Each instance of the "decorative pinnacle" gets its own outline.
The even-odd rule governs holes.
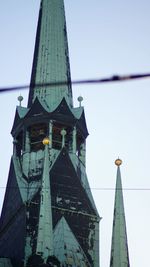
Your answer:
[[[21,95],[17,98],[18,100],[21,107],[21,102],[23,101],[23,97]]]
[[[67,134],[66,130],[64,129],[61,130],[61,135],[64,136]]]
[[[117,160],[116,158],[115,165],[119,167],[122,163],[122,160],[118,158]]]
[[[45,137],[42,142],[44,146],[45,145],[49,145],[50,143],[50,139],[47,137]]]
[[[83,97],[81,96],[80,95],[77,99],[79,103],[79,107],[81,107],[81,102],[83,101]]]

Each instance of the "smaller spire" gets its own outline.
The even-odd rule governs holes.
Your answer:
[[[39,222],[38,232],[37,243],[37,248],[36,250],[37,254],[42,255],[44,261],[45,263],[48,257],[53,255],[53,235],[52,220],[51,201],[50,181],[49,172],[49,153],[48,149],[50,141],[47,137],[43,139],[43,143],[45,146],[45,154],[43,172],[42,178],[41,197],[40,207]]]
[[[122,165],[122,160],[118,158],[115,162],[117,169],[116,189],[115,194],[114,214],[113,223],[112,237],[111,252],[110,267],[128,267],[130,266],[129,262],[128,247],[127,236],[126,227],[125,216],[124,205],[122,187],[121,175],[120,168],[121,163]]]

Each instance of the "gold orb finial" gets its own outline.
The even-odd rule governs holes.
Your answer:
[[[43,142],[43,145],[49,145],[50,143],[50,139],[47,137],[45,137],[42,142]]]
[[[119,159],[116,159],[115,163],[118,167],[122,164],[122,160],[118,158]]]

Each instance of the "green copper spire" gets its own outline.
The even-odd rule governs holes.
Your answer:
[[[117,178],[116,185],[115,200],[114,211],[113,228],[112,239],[111,254],[110,267],[128,267],[130,266],[129,261],[128,248],[127,239],[126,226],[125,217],[124,206],[122,188],[121,175],[120,170],[120,166],[123,162],[119,159],[118,158],[115,162],[115,163],[118,167],[117,172]]]
[[[68,103],[72,108],[72,91],[71,86],[70,67],[69,62],[68,47],[66,26],[64,6],[63,0],[42,0],[40,8],[36,40],[34,56],[32,72],[31,79],[30,91],[29,95],[28,106],[30,107],[36,96],[37,96],[47,104],[50,109],[55,108],[59,104],[63,97],[65,97]],[[59,82],[64,81],[68,84],[63,86],[43,87],[37,87],[36,84],[43,84],[48,83]]]
[[[67,39],[64,6],[63,0],[42,0],[41,3],[38,24],[28,104],[28,108],[23,107],[21,104],[22,97],[18,97],[19,105],[16,110],[14,122],[11,133],[13,137],[13,156],[11,162],[5,198],[0,221],[0,267],[3,263],[8,267],[65,267],[69,266],[76,267],[99,267],[99,224],[100,218],[93,199],[86,173],[86,140],[88,133],[85,117],[84,109],[81,105],[83,98],[78,97],[79,107],[73,107]],[[47,87],[45,84],[56,82],[57,86]],[[62,87],[57,84],[62,81],[66,82]]]
[[[48,147],[49,141],[46,137],[43,141],[43,143],[45,146],[45,152],[44,165],[42,178],[41,193],[40,207],[39,222],[38,230],[37,243],[37,248],[36,250],[37,254],[42,255],[43,260],[46,261],[47,257],[53,255],[53,239],[52,220],[51,201],[50,179],[49,176],[49,156]]]

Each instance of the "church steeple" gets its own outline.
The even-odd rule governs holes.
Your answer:
[[[128,267],[130,266],[129,262],[128,247],[127,238],[126,225],[125,216],[124,205],[122,187],[121,174],[120,170],[120,166],[123,162],[119,159],[118,159],[114,162],[117,166],[117,174],[116,187],[115,198],[114,211],[113,226],[112,239],[111,252],[110,267]]]
[[[18,98],[20,105],[17,107],[12,131],[13,141],[13,153],[3,208],[0,223],[0,256],[5,264],[9,257],[13,267],[40,267],[48,266],[99,267],[99,217],[89,185],[86,173],[86,140],[88,133],[84,112],[84,108],[80,105],[83,99],[81,96],[77,99],[80,103],[79,107],[74,108],[72,102],[72,95],[67,40],[65,17],[63,0],[42,0],[41,2],[37,32],[29,98],[27,109],[21,105],[22,96]],[[67,85],[49,87],[39,86],[39,84],[51,83],[65,81]]]
[[[31,80],[30,90],[29,94],[28,107],[30,107],[34,101],[35,97],[38,97],[45,102],[45,100],[50,110],[58,106],[64,96],[69,105],[72,107],[72,93],[71,84],[70,69],[67,37],[66,24],[65,17],[64,4],[62,0],[41,0],[41,4],[39,14],[38,26],[37,30],[35,48],[32,71]],[[40,87],[36,85],[38,84],[53,83],[63,81],[67,83],[67,84],[63,86],[45,87],[44,86]]]

